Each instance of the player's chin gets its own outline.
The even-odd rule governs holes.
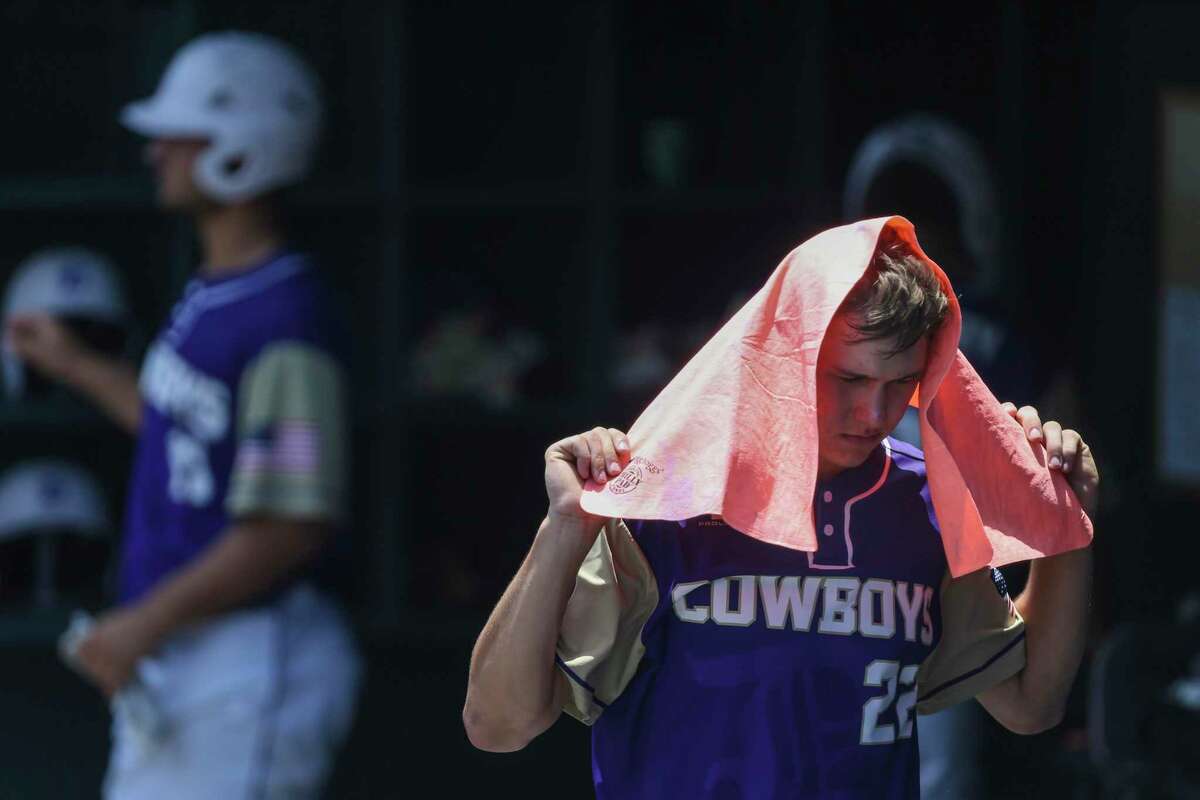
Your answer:
[[[878,435],[863,436],[851,434],[841,434],[840,439],[856,449],[866,448],[867,449],[872,449],[877,446],[882,441],[883,437]]]
[[[860,465],[882,441],[882,437],[868,436],[859,436],[848,434],[842,434],[838,436],[839,446],[838,450],[843,462],[842,466],[851,467]]]
[[[157,192],[157,201],[159,206],[166,211],[180,211],[185,210],[185,204],[179,196],[178,192],[173,190],[170,186],[164,183],[160,183]]]
[[[164,175],[160,178],[157,189],[158,204],[165,210],[179,212],[189,212],[201,205],[202,199],[189,182],[172,178]]]

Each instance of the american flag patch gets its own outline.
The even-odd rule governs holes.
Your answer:
[[[312,474],[317,471],[320,453],[320,433],[316,424],[308,420],[287,419],[270,426],[246,438],[239,447],[234,467],[235,471],[245,473],[256,473],[271,472],[298,475]]]

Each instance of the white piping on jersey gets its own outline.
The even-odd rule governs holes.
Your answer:
[[[892,458],[890,446],[885,438],[882,442],[885,452],[884,464],[880,476],[875,484],[867,490],[847,500],[844,506],[844,536],[846,547],[847,557],[845,565],[819,565],[814,563],[815,552],[808,552],[808,559],[810,569],[829,570],[844,570],[854,568],[853,555],[853,547],[851,533],[851,509],[854,504],[873,494],[883,486],[889,473]]]
[[[172,321],[166,336],[171,343],[177,345],[204,312],[237,301],[266,289],[302,271],[306,265],[304,257],[298,254],[281,257],[273,264],[242,277],[234,279],[216,286],[205,287],[193,281],[185,288],[184,299],[172,315]]]

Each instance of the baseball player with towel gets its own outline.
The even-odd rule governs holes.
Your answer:
[[[6,326],[11,345],[22,362],[88,396],[138,438],[127,502],[118,606],[93,621],[80,620],[63,645],[77,668],[114,702],[113,745],[104,794],[117,800],[318,796],[352,719],[361,669],[352,635],[321,580],[330,542],[346,515],[347,398],[339,328],[310,258],[289,248],[278,217],[277,191],[305,177],[317,143],[323,109],[315,77],[291,49],[267,36],[232,32],[201,36],[177,52],[154,95],[124,108],[121,123],[150,139],[146,154],[156,173],[159,203],[165,210],[189,215],[196,224],[204,260],[146,355],[139,379],[129,367],[86,347],[60,320],[45,314],[16,315]]]
[[[604,427],[551,444],[544,459],[549,508],[525,561],[486,624],[472,656],[464,719],[471,741],[489,751],[520,750],[565,712],[592,726],[593,777],[598,798],[918,798],[918,715],[974,698],[1008,729],[1029,734],[1056,725],[1083,653],[1090,582],[1092,514],[1100,478],[1080,434],[994,399],[958,349],[961,316],[949,279],[923,252],[908,221],[893,216],[826,230],[789,253],[762,289],[701,349],[624,434]],[[910,403],[917,405],[924,451],[887,437]],[[994,566],[1033,559],[1027,589],[1013,602]]]

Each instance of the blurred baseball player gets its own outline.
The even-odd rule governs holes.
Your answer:
[[[550,726],[563,710],[593,726],[593,777],[599,798],[910,798],[919,796],[915,716],[976,696],[994,717],[1014,732],[1031,733],[1056,725],[1083,651],[1091,549],[1076,549],[1034,562],[1028,588],[1013,604],[993,569],[981,568],[951,580],[921,450],[885,436],[898,422],[923,375],[950,302],[925,262],[913,250],[881,246],[824,331],[794,330],[801,317],[783,314],[762,329],[780,337],[748,371],[769,364],[801,364],[813,336],[822,336],[815,372],[815,491],[811,507],[818,548],[811,552],[776,545],[737,531],[716,515],[673,521],[604,519],[580,506],[588,478],[622,498],[671,466],[644,459],[620,430],[599,428],[552,444],[544,457],[549,510],[518,573],[490,617],[473,653],[463,722],[474,745],[492,751],[518,750]],[[1089,450],[1077,433],[1038,419],[1036,409],[1005,407],[1022,426],[1008,441],[1045,444],[1048,468],[1064,475],[1088,509],[1095,501],[1098,475]],[[811,458],[772,439],[753,436],[727,454],[757,475],[759,488]],[[689,414],[697,439],[721,441],[740,432],[724,426],[717,408],[735,408],[745,419],[749,392],[733,401],[702,391],[697,408],[663,409],[664,419]],[[811,397],[804,388],[754,376],[770,401]],[[712,371],[713,342],[694,359],[690,378],[726,386]],[[679,473],[669,492],[690,493],[698,477]],[[755,301],[785,304],[768,286]],[[759,306],[731,321],[764,319]],[[717,463],[704,481],[719,477],[727,465]]]
[[[345,516],[347,405],[337,326],[309,257],[291,250],[278,219],[276,191],[302,180],[310,166],[323,114],[316,78],[290,48],[266,36],[231,32],[201,36],[177,52],[154,95],[124,108],[121,123],[150,139],[146,154],[156,173],[159,205],[195,220],[204,260],[145,357],[139,380],[131,368],[87,348],[51,315],[21,315],[10,322],[8,335],[23,362],[87,395],[138,439],[127,503],[118,606],[95,621],[74,648],[80,669],[109,697],[135,684],[163,722],[161,735],[147,736],[127,704],[114,703],[113,748],[104,793],[112,798],[316,797],[353,716],[360,661],[347,625],[314,577],[331,536]]]

